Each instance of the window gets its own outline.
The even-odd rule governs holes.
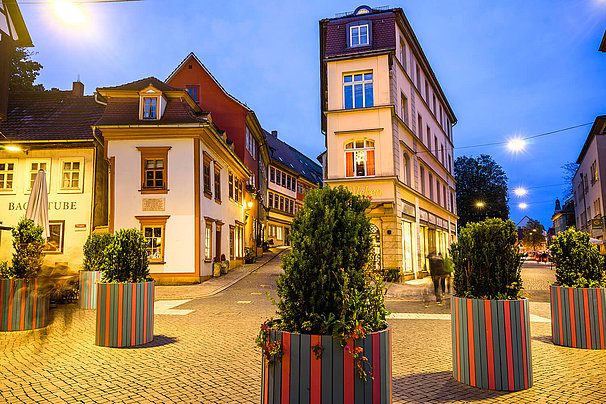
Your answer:
[[[243,257],[244,253],[244,248],[243,244],[244,236],[244,225],[240,223],[236,222],[235,231],[234,238],[235,236],[234,249],[235,249],[234,254],[236,255],[235,259],[240,259]]]
[[[416,68],[416,86],[420,94],[421,88],[421,80],[420,69],[417,63]]]
[[[65,221],[49,221],[49,235],[43,248],[43,253],[63,253],[64,245],[64,241]]]
[[[433,200],[434,196],[433,191],[433,175],[430,173],[428,173],[429,192],[429,196],[430,200]]]
[[[450,208],[451,212],[455,213],[454,204],[454,194],[451,190],[450,195]]]
[[[438,145],[437,136],[434,136],[434,150],[431,152],[437,157],[438,155]]]
[[[350,47],[369,45],[369,28],[368,23],[364,25],[360,25],[350,26]]]
[[[424,196],[425,194],[425,171],[423,166],[420,166],[420,176],[421,192]]]
[[[281,185],[282,187],[286,187],[286,173],[282,172],[281,173]]]
[[[595,160],[590,167],[591,180],[591,184],[592,186],[598,181],[598,177],[597,164]]]
[[[433,112],[435,116],[436,110],[436,97],[434,93],[433,96]]]
[[[29,174],[27,178],[26,191],[31,191],[36,177],[39,170],[44,170],[47,182],[47,190],[50,184],[49,181],[49,174],[51,162],[50,159],[45,159],[43,160],[28,160],[28,163],[27,163]]]
[[[61,190],[77,190],[81,192],[82,188],[83,172],[82,174],[83,166],[83,159],[78,159],[74,160],[61,160],[62,173],[61,176]]]
[[[157,104],[158,98],[156,97],[143,97],[143,119],[157,119]]]
[[[344,89],[344,108],[347,109],[370,107],[374,105],[373,98],[373,72],[367,73],[357,73],[344,75],[344,79],[343,83]]]
[[[230,256],[229,260],[234,260],[235,258],[235,236],[236,228],[230,224],[229,229],[229,234],[230,252],[229,256]]]
[[[448,155],[448,166],[449,172],[453,173],[452,172],[452,162],[451,157],[452,156]]]
[[[141,230],[143,233],[147,247],[147,256],[150,264],[159,263],[164,263],[164,255],[165,235],[166,223],[169,216],[136,216],[140,223]]]
[[[204,261],[207,262],[211,262],[212,260],[212,221],[207,220],[206,222],[205,229],[205,233],[204,256]]]
[[[426,136],[428,147],[430,152],[433,152],[432,148],[431,137],[430,128],[428,124],[426,127]]]
[[[404,152],[403,157],[403,168],[402,177],[405,184],[410,185],[410,160],[409,156],[407,152]]]
[[[284,197],[282,196],[279,197],[280,201],[280,205],[279,209],[282,211],[284,211]]]
[[[247,126],[246,129],[246,148],[249,153],[253,158],[253,159],[257,159],[256,158],[257,143],[254,137],[248,128]]]
[[[0,161],[0,191],[12,191],[14,186],[14,177],[15,173],[16,161],[8,160]]]
[[[276,171],[274,167],[270,167],[270,181],[274,183],[276,182],[275,177],[275,171]]]
[[[196,85],[186,85],[186,88],[189,94],[193,100],[197,103],[199,102],[199,90],[200,86]]]
[[[443,145],[440,145],[441,162],[444,164],[445,163],[444,156],[444,149]]]
[[[585,195],[588,191],[588,187],[589,189],[588,185],[587,176],[586,174],[584,177],[584,183],[585,191]]]
[[[268,205],[270,208],[274,208],[273,207],[274,194],[271,192],[269,192]]]
[[[213,197],[212,196],[211,175],[211,164],[212,158],[204,151],[203,158],[203,185],[204,195],[209,198]]]
[[[233,200],[234,196],[234,182],[233,173],[231,172],[229,172],[228,181],[228,188],[229,198]]]
[[[440,205],[441,205],[441,194],[440,183],[438,179],[436,177],[436,194],[437,204]]]
[[[401,36],[400,38],[400,62],[405,70],[407,70],[406,61],[406,47],[404,39]]]
[[[242,203],[243,191],[243,183],[244,182],[237,178],[235,180],[234,194],[236,202],[241,204]]]
[[[282,233],[283,227],[281,226],[277,226],[276,231],[276,236],[277,240],[283,240],[283,236]]]
[[[375,175],[374,143],[372,140],[359,139],[359,140],[350,141],[345,146],[346,168],[346,177],[352,177],[371,176]]]
[[[426,78],[424,82],[425,86],[425,98],[427,102],[428,105],[429,103],[429,98],[430,100],[429,93],[429,86],[427,81]]]
[[[418,114],[418,121],[417,130],[418,136],[422,143],[424,143],[423,136],[423,130],[422,132],[423,126],[423,122],[422,118],[420,114]]]
[[[142,183],[141,188],[141,192],[146,193],[165,193],[168,191],[167,182],[168,151],[169,151],[171,147],[139,147],[137,148],[141,153],[141,162],[142,166],[141,173]]]
[[[221,166],[216,162],[215,161],[214,168],[214,184],[215,198],[219,203],[221,200],[221,178],[220,174],[221,170]]]
[[[404,122],[405,122],[407,126],[409,124],[408,119],[408,106],[407,97],[403,94],[405,93],[401,93],[401,117]]]

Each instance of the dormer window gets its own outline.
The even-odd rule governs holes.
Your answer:
[[[369,44],[369,37],[368,33],[369,29],[369,24],[364,24],[362,25],[354,25],[350,26],[350,47],[359,46],[364,46]]]
[[[158,115],[157,114],[157,104],[158,98],[156,97],[143,97],[143,119],[157,119]]]

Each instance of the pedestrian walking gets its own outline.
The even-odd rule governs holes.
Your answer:
[[[442,302],[442,296],[445,292],[445,274],[443,266],[443,260],[441,256],[432,251],[428,256],[430,263],[430,273],[434,286],[434,291],[436,300],[440,305]]]

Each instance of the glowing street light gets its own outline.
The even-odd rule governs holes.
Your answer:
[[[524,139],[520,138],[515,138],[511,140],[510,140],[507,145],[508,149],[512,152],[518,152],[523,151],[526,145],[526,141]]]
[[[523,196],[527,194],[528,192],[525,188],[519,187],[514,190],[515,195],[519,196]]]
[[[52,4],[55,14],[65,23],[69,25],[78,25],[83,24],[86,20],[86,16],[78,3],[72,1],[62,0],[54,0]]]
[[[483,208],[485,205],[486,204],[482,201],[477,201],[479,202],[476,202],[475,206],[479,208]]]
[[[525,203],[521,203],[518,205],[520,209],[525,209],[529,206]]]
[[[13,152],[17,152],[21,151],[21,148],[17,146],[13,145],[8,145],[4,147],[5,150]]]

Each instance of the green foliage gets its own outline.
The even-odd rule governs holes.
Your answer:
[[[396,267],[394,268],[384,268],[383,273],[384,280],[387,282],[396,282],[400,281],[401,277],[401,273],[400,268]]]
[[[556,281],[558,285],[568,287],[606,287],[606,274],[604,266],[604,258],[600,255],[597,247],[589,243],[589,234],[571,229],[566,231],[559,233],[553,242],[550,248],[552,259],[556,266]]]
[[[459,157],[455,160],[454,167],[457,189],[456,195],[457,203],[458,223],[461,228],[469,222],[476,222],[491,217],[507,220],[509,216],[507,176],[501,166],[496,163],[489,155],[483,154],[476,158],[464,156]],[[479,208],[475,204],[480,201],[485,203],[483,207]]]
[[[22,47],[16,47],[12,53],[11,64],[10,69],[9,88],[11,91],[20,90],[32,90],[43,91],[44,89],[43,84],[33,85],[42,68],[41,64],[31,59],[31,56],[36,54],[37,52],[30,51],[26,48]]]
[[[491,299],[518,299],[522,288],[521,271],[521,254],[517,245],[517,232],[513,221],[494,218],[475,223],[469,223],[463,228],[457,241],[451,245],[450,252],[455,269],[454,284],[456,295],[461,297]]]
[[[150,281],[147,253],[147,245],[143,234],[138,229],[122,229],[116,232],[113,238],[103,251],[103,256],[100,268],[102,272],[102,281],[109,283],[131,282],[133,283]]]
[[[11,278],[11,275],[10,268],[7,261],[0,261],[0,279],[9,278]]]
[[[244,259],[245,263],[249,264],[252,263],[256,262],[257,257],[256,253],[256,249],[251,247],[245,247]]]
[[[545,243],[544,226],[539,222],[535,220],[530,219],[524,227],[523,230],[523,238],[522,242],[526,248],[531,248],[534,252],[540,245]]]
[[[2,277],[11,278],[36,278],[41,271],[43,258],[42,254],[45,241],[42,235],[44,231],[42,227],[37,225],[32,221],[23,217],[12,229],[13,243],[14,250],[12,261],[12,266],[4,265],[0,272]]]
[[[101,265],[103,258],[103,250],[109,245],[113,239],[113,235],[109,233],[103,234],[91,234],[84,245],[83,249],[84,259],[83,266],[85,271],[98,271]]]
[[[371,249],[370,223],[365,213],[370,200],[354,195],[344,187],[333,188],[327,187],[313,191],[305,197],[303,210],[293,220],[290,234],[292,245],[291,252],[283,258],[282,267],[284,271],[277,280],[277,292],[280,299],[276,304],[281,321],[278,327],[284,331],[328,335],[352,335],[381,330],[386,327],[386,310],[384,304],[385,286],[382,279],[372,274],[369,264]]]

